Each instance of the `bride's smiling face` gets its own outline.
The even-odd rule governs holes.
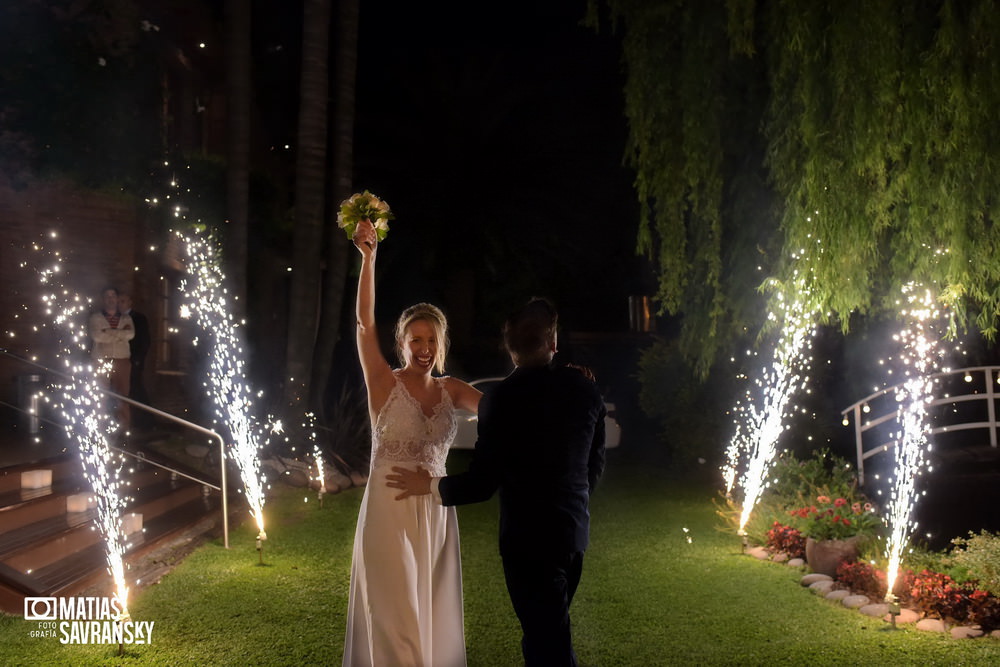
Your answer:
[[[428,321],[421,319],[416,319],[407,326],[401,346],[403,353],[405,367],[425,373],[430,373],[434,367],[437,358],[438,344],[435,328]]]

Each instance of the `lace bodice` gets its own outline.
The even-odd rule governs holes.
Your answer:
[[[372,467],[383,461],[419,464],[433,476],[443,476],[445,472],[445,462],[448,450],[457,432],[457,423],[453,404],[443,382],[444,378],[436,378],[435,383],[442,394],[430,417],[425,415],[420,404],[407,390],[404,384],[397,376],[392,390],[377,416],[373,436]]]

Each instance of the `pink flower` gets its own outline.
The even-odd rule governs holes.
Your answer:
[[[834,502],[835,507],[842,507],[846,505],[848,501],[843,498],[837,498]]]
[[[822,495],[817,497],[817,502],[822,504],[826,504],[830,502],[830,498],[824,495]]]

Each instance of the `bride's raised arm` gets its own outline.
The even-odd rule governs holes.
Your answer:
[[[362,254],[362,263],[359,277],[356,307],[357,327],[357,348],[367,388],[370,414],[373,424],[378,413],[388,397],[394,382],[391,369],[380,348],[375,320],[375,260],[378,242],[374,227],[369,220],[361,220],[353,237],[354,244]]]

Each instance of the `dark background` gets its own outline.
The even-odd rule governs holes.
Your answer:
[[[355,144],[355,190],[368,189],[388,200],[397,217],[379,254],[378,319],[388,325],[406,305],[427,300],[442,306],[451,320],[455,373],[494,374],[506,363],[497,352],[499,326],[507,313],[529,297],[539,295],[554,299],[562,314],[565,329],[620,333],[628,330],[628,295],[651,293],[653,280],[644,260],[635,253],[638,214],[630,171],[623,166],[627,127],[623,112],[621,54],[612,35],[581,25],[585,2],[415,3],[361,1]],[[300,17],[271,2],[255,15],[255,40],[260,80],[257,101],[275,146],[294,142]]]

